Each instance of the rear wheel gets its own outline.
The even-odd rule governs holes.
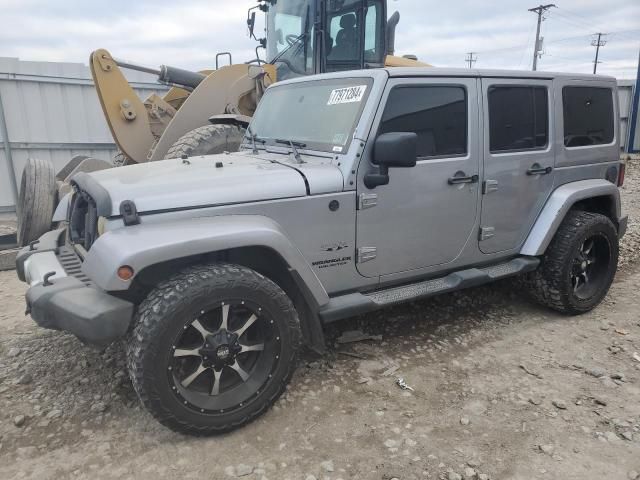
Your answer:
[[[230,264],[211,264],[188,268],[158,286],[139,307],[136,324],[128,341],[127,356],[130,375],[135,389],[146,408],[163,424],[177,431],[193,434],[209,434],[225,432],[246,424],[265,412],[282,393],[295,368],[295,358],[300,341],[298,316],[289,298],[276,284],[254,271],[244,267]]]
[[[619,248],[617,231],[611,220],[604,215],[581,211],[571,211],[567,215],[547,250],[538,269],[527,276],[527,282],[534,298],[544,305],[566,314],[578,314],[593,310],[603,299],[607,293],[617,270]]]
[[[231,152],[237,151],[244,138],[245,133],[245,129],[239,126],[230,124],[216,124],[212,125],[206,125],[195,129],[187,133],[174,143],[165,156],[166,159],[179,158],[185,155],[188,157],[204,155],[218,154],[226,151]]]
[[[53,164],[46,160],[30,158],[27,162],[22,174],[18,202],[16,207],[17,211],[17,238],[19,246],[24,246],[37,239],[42,235],[50,230],[52,226],[52,219],[56,203],[57,191],[55,173]]]

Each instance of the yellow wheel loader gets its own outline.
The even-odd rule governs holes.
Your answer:
[[[401,57],[394,56],[395,30],[400,18],[397,12],[388,19],[386,0],[258,0],[257,5],[249,10],[247,20],[249,35],[257,41],[256,59],[246,63],[233,64],[230,53],[217,54],[216,69],[194,72],[167,66],[154,69],[117,60],[105,49],[94,50],[90,57],[90,66],[97,93],[107,122],[119,152],[112,162],[79,156],[73,159],[51,180],[51,175],[26,180],[27,184],[36,184],[38,195],[21,195],[18,206],[19,244],[25,245],[50,229],[52,224],[43,215],[38,223],[22,212],[34,211],[44,196],[55,195],[54,204],[69,190],[69,179],[79,171],[90,171],[128,164],[237,150],[244,137],[246,128],[265,89],[275,81],[327,72],[391,66],[428,66],[411,56]],[[153,94],[145,100],[139,99],[120,69],[131,69],[157,75],[159,83],[172,86],[164,96]],[[264,12],[266,19],[266,38],[255,37],[256,11]],[[229,65],[219,67],[218,61],[228,55]],[[42,177],[58,184],[37,185]],[[26,167],[24,175],[32,175],[35,169]],[[261,59],[257,52],[266,50],[266,59]]]

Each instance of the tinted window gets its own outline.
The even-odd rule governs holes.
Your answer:
[[[415,132],[418,136],[418,157],[459,155],[467,153],[467,112],[466,91],[463,87],[441,86],[410,86],[408,87],[396,87],[390,93],[383,116],[380,133],[397,132]]]
[[[614,138],[614,119],[612,90],[607,88],[581,87],[564,87],[563,92],[564,126],[564,142],[567,147],[573,147],[604,144],[610,144]]]
[[[496,152],[544,148],[548,141],[548,110],[547,91],[545,87],[514,86],[490,87],[488,94],[490,133],[490,152]]]

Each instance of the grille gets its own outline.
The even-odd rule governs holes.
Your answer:
[[[88,252],[97,237],[97,228],[98,220],[96,204],[92,197],[84,191],[77,189],[73,197],[70,211],[69,226],[69,237],[72,243],[80,245]]]
[[[81,269],[82,263],[79,257],[71,247],[63,246],[59,248],[57,257],[67,275],[76,278],[88,286],[92,286],[93,284],[89,278],[89,277],[84,274]]]

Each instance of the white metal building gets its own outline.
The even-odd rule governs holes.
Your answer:
[[[88,66],[78,63],[33,62],[0,57],[0,212],[13,211],[16,205],[14,186],[10,175],[15,175],[17,188],[25,162],[30,156],[51,160],[59,171],[73,156],[81,154],[107,160],[116,153],[116,148],[101,109]],[[167,89],[156,82],[155,76],[132,71],[124,72],[141,98],[145,98],[153,91],[159,92]]]

